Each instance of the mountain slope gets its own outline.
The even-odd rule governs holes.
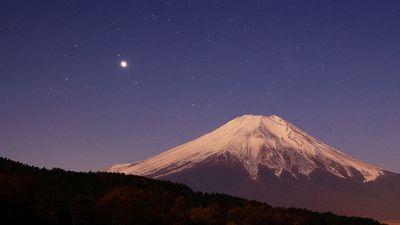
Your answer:
[[[330,213],[323,214],[299,209],[293,209],[273,208],[264,203],[256,202],[220,194],[211,194],[195,193],[186,186],[164,181],[155,180],[129,175],[102,173],[86,173],[70,172],[59,169],[47,170],[28,166],[5,159],[0,157],[0,212],[1,224],[6,225],[31,224],[56,225],[107,225],[111,224],[126,225],[132,224],[139,225],[161,225],[176,224],[189,225],[250,224],[254,225],[268,224],[287,225],[291,224],[306,225],[310,224],[319,225],[354,225],[358,224],[371,225],[379,225],[379,222],[368,219],[337,216]]]
[[[317,140],[295,126],[275,115],[271,116],[259,116],[245,115],[234,119],[221,127],[199,138],[138,163],[130,164],[121,164],[112,166],[109,171],[114,172],[120,172],[155,177],[161,177],[190,168],[213,157],[227,159],[231,157],[238,161],[246,170],[252,179],[257,179],[260,166],[269,167],[278,178],[285,170],[295,177],[300,176],[309,176],[314,170],[319,169],[339,177],[346,178],[361,175],[365,182],[371,181],[384,174],[383,170],[349,156]]]
[[[196,190],[227,193],[243,197],[267,202],[277,206],[289,206],[304,207],[315,210],[324,211],[332,211],[342,214],[350,215],[371,216],[378,218],[393,219],[400,218],[400,176],[354,158],[319,141],[290,123],[277,116],[244,115],[236,118],[213,131],[185,144],[176,147],[148,159],[130,164],[120,164],[112,166],[108,171],[140,175],[149,177],[181,182],[188,185]]]

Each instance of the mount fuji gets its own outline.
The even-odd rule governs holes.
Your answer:
[[[132,174],[184,183],[196,190],[211,192],[220,192],[256,200],[263,201],[275,206],[298,207],[321,211],[330,211],[341,214],[373,217],[379,219],[400,219],[400,175],[383,169],[354,158],[319,141],[307,133],[276,115],[269,116],[257,115],[243,115],[232,120],[217,129],[194,140],[171,149],[145,160],[134,163],[113,165],[108,171]]]

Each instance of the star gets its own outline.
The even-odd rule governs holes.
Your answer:
[[[128,65],[127,61],[124,60],[120,62],[120,66],[123,68],[127,68],[128,66]]]

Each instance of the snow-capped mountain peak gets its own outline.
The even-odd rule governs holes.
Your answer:
[[[295,177],[308,176],[317,169],[324,171],[339,177],[346,178],[354,177],[358,174],[364,178],[364,182],[372,181],[384,173],[381,169],[353,158],[317,140],[308,134],[276,115],[267,116],[259,115],[243,115],[232,120],[211,132],[185,144],[180,145],[148,159],[132,164],[120,164],[112,166],[109,171],[157,177],[161,177],[191,168],[201,163],[218,160],[234,160],[242,165],[252,179],[257,180],[260,167],[265,167],[270,170],[278,177],[285,171]]]

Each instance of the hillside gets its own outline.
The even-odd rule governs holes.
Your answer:
[[[283,224],[344,225],[348,224],[379,225],[379,222],[369,219],[351,217],[337,216],[331,213],[320,213],[299,209],[273,208],[267,204],[219,194],[196,193],[186,186],[179,184],[130,175],[103,173],[89,173],[65,171],[61,169],[47,170],[29,166],[0,157],[0,217],[3,225],[14,224],[59,224],[72,225],[85,224],[89,225],[116,224],[120,225],[129,224],[227,224],[231,225],[238,224]]]

